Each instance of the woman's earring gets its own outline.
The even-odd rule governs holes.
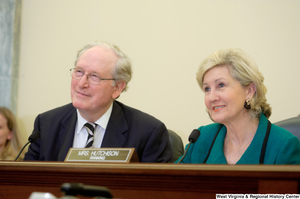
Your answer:
[[[251,109],[250,100],[249,99],[245,101],[244,107],[247,109]]]

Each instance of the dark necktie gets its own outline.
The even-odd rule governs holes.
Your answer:
[[[94,127],[92,124],[88,123],[87,122],[84,126],[86,127],[88,134],[88,136],[85,148],[91,148],[93,144],[94,140],[94,130],[96,128],[97,124],[95,124],[95,128]]]

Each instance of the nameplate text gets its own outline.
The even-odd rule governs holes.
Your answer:
[[[65,162],[79,162],[83,161],[92,162],[114,162],[121,163],[138,162],[137,154],[136,153],[134,148],[70,148],[68,154],[65,159]]]

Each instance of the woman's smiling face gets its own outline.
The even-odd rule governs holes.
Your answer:
[[[205,104],[207,108],[209,114],[213,121],[224,124],[234,122],[237,118],[237,122],[247,110],[244,108],[244,104],[247,98],[247,88],[243,87],[237,80],[233,78],[227,66],[223,65],[224,66],[217,66],[212,68],[205,73],[203,80],[203,89],[205,93]]]

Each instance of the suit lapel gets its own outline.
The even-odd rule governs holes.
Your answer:
[[[126,119],[123,111],[121,106],[115,101],[113,103],[113,108],[105,133],[102,144],[101,148],[107,148],[112,147],[114,148],[119,147],[123,147],[126,140],[126,133],[124,132],[128,131],[128,127]]]
[[[66,157],[69,150],[73,145],[74,136],[77,118],[77,113],[75,108],[74,107],[74,111],[70,112],[70,113],[69,117],[67,117],[61,122],[62,127],[61,131],[59,133],[60,137],[61,137],[59,146],[61,146],[58,156],[58,161],[64,161],[65,157]]]

